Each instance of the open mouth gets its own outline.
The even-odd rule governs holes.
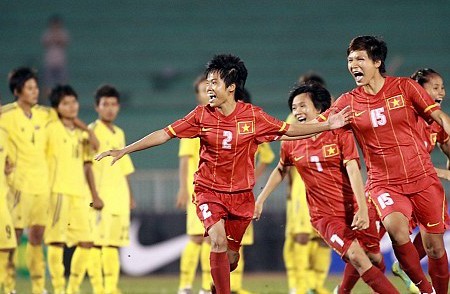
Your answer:
[[[306,116],[298,116],[297,118],[298,122],[303,123],[307,122],[306,121]]]
[[[216,97],[216,95],[208,95],[209,97],[209,103],[213,103],[215,101]]]
[[[360,82],[363,79],[364,75],[362,72],[358,71],[356,71],[352,72],[352,73],[356,81],[356,82]]]

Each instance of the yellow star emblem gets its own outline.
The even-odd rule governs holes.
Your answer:
[[[336,151],[335,148],[334,149],[331,145],[328,150],[327,148],[328,155],[332,155],[335,154]]]
[[[250,126],[246,124],[243,126],[242,127],[242,132],[244,133],[245,132],[249,132]]]
[[[395,107],[400,105],[399,100],[398,101],[395,97],[392,102],[394,108]]]

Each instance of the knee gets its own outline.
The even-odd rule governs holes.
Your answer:
[[[29,243],[34,246],[37,246],[42,244],[45,228],[46,227],[36,226],[35,226],[30,228],[29,237]]]
[[[201,235],[191,235],[190,238],[190,240],[196,244],[201,245],[204,239],[205,238]]]
[[[440,240],[441,242],[438,240],[433,240],[433,242],[426,243],[425,246],[425,250],[429,258],[437,259],[442,257],[444,255],[445,251],[443,240]]]
[[[296,235],[295,236],[295,242],[300,244],[303,245],[307,245],[310,240],[310,238],[309,234],[298,234]]]
[[[211,251],[216,252],[221,252],[226,251],[227,247],[227,239],[225,235],[220,235],[213,238],[212,236],[211,239]]]

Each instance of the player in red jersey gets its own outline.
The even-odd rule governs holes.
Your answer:
[[[375,222],[376,212],[372,206],[370,211],[364,193],[364,187],[359,168],[359,156],[351,130],[340,129],[335,131],[327,131],[307,139],[282,142],[279,163],[272,173],[266,185],[258,197],[255,206],[254,218],[259,219],[262,212],[264,202],[273,190],[280,184],[287,172],[289,166],[295,166],[306,186],[307,200],[312,224],[314,228],[328,245],[341,255],[345,261],[353,265],[366,283],[377,293],[399,293],[383,274],[385,267],[380,250],[378,232]],[[306,83],[295,87],[289,96],[289,106],[293,114],[300,124],[314,120],[322,112],[329,108],[331,104],[331,97],[328,91],[317,83]],[[351,288],[341,287],[338,293],[350,293]]]
[[[392,240],[394,252],[402,267],[422,293],[433,293],[433,289],[422,270],[417,252],[409,238],[409,221],[413,212],[418,221],[429,260],[429,272],[436,293],[447,293],[449,277],[448,263],[443,240],[445,228],[443,213],[445,197],[442,185],[436,175],[430,156],[422,142],[421,129],[418,123],[420,116],[428,122],[435,121],[445,129],[446,133],[450,133],[450,119],[439,107],[422,87],[410,78],[391,77],[385,75],[385,60],[387,53],[387,47],[385,41],[373,36],[361,36],[353,39],[347,49],[348,69],[355,80],[357,87],[353,90],[342,95],[338,98],[331,109],[336,110],[350,106],[354,115],[350,125],[363,152],[367,168],[368,179],[366,190],[377,209],[382,221]]]
[[[160,130],[154,132],[140,140],[120,150],[111,150],[97,155],[97,161],[106,156],[113,156],[113,163],[126,154],[162,144],[175,137],[182,138],[200,137],[200,159],[199,166],[194,178],[195,186],[193,200],[197,207],[197,213],[211,239],[211,253],[210,258],[211,272],[217,293],[230,294],[230,271],[237,266],[239,248],[242,237],[253,216],[254,200],[252,189],[255,183],[254,174],[254,155],[259,144],[283,136],[301,136],[341,127],[347,123],[347,109],[329,118],[327,123],[313,123],[306,125],[290,125],[268,115],[261,108],[237,100],[242,94],[247,76],[247,70],[243,62],[239,57],[224,54],[217,55],[209,62],[205,71],[208,85],[206,90],[210,98],[208,105],[198,106],[183,118]]]

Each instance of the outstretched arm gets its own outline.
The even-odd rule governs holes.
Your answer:
[[[369,225],[368,209],[364,192],[364,187],[362,178],[360,170],[358,164],[356,160],[351,160],[346,163],[346,169],[349,176],[350,183],[356,199],[358,206],[358,210],[355,214],[351,226],[355,229],[360,230],[367,229]]]
[[[441,126],[442,126],[445,131],[449,136],[450,134],[450,118],[446,113],[439,109],[440,110],[436,110],[431,113],[431,117]]]
[[[278,164],[278,165],[272,172],[265,186],[261,192],[258,196],[255,205],[255,209],[253,219],[259,220],[260,217],[262,213],[263,207],[265,200],[269,197],[271,193],[282,181],[287,172],[287,168],[279,163]]]
[[[121,158],[125,155],[133,152],[140,151],[146,149],[163,144],[170,140],[172,138],[162,129],[160,129],[129,145],[128,145],[122,149],[118,150],[111,150],[103,152],[95,157],[95,160],[100,160],[105,157],[109,156],[113,157],[111,164],[112,165]]]

